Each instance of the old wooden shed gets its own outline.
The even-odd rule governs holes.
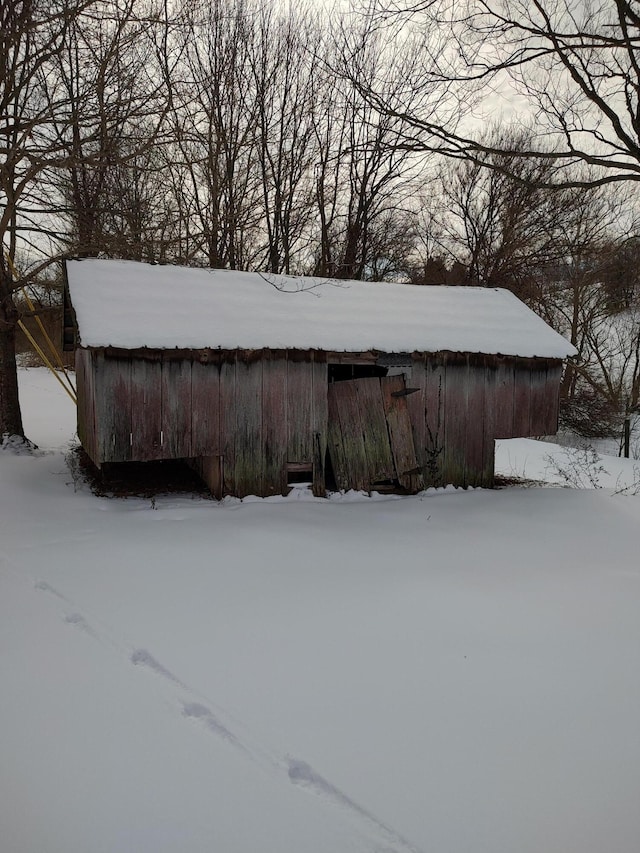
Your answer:
[[[494,442],[496,438],[553,434],[557,430],[559,385],[563,361],[574,348],[509,292],[495,289],[333,281],[85,258],[67,262],[67,280],[75,332],[79,438],[94,464],[185,458],[198,469],[216,496],[286,494],[290,482],[308,480],[318,496],[327,488],[418,491],[430,485],[492,486],[494,477]]]

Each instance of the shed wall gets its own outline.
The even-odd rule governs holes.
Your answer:
[[[84,448],[96,464],[176,458],[198,458],[216,494],[259,495],[286,493],[288,476],[292,471],[312,474],[314,493],[324,495],[327,437],[332,425],[328,396],[328,361],[376,364],[376,354],[334,354],[290,351],[110,352],[79,349],[76,355],[78,390],[78,432]],[[494,481],[494,439],[555,433],[557,426],[561,362],[452,353],[414,354],[406,384],[412,392],[405,398],[419,470],[405,485],[412,491],[422,486],[445,484],[491,486]],[[360,406],[353,416],[353,430],[368,411]]]
[[[558,426],[558,399],[562,365],[558,360],[551,361],[451,353],[414,355],[412,373],[407,383],[419,390],[408,398],[416,451],[427,485],[455,484],[491,487],[494,475],[494,439],[555,434]]]

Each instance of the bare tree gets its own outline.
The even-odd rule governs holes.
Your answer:
[[[33,264],[29,274],[15,278],[13,262],[18,266],[17,250],[34,252],[45,239],[40,192],[40,183],[46,171],[67,164],[68,155],[53,129],[53,118],[57,111],[66,111],[69,102],[66,94],[52,89],[51,62],[64,48],[71,23],[88,5],[82,0],[17,0],[0,4],[0,195],[2,202],[0,217],[0,237],[2,252],[0,259],[0,442],[4,436],[25,437],[18,398],[15,353],[15,336],[19,315],[13,294],[39,272],[39,263]]]
[[[333,69],[347,63],[353,54],[352,42],[359,43],[362,33],[344,30],[332,33],[333,43],[325,51],[330,69],[316,129],[318,151],[314,177],[320,232],[316,239],[315,274],[354,279],[394,275],[407,265],[406,261],[413,248],[414,222],[418,208],[415,201],[420,183],[424,178],[425,167],[404,144],[404,121],[398,117],[379,113],[345,74],[340,82]],[[412,57],[386,52],[376,39],[365,44],[358,56],[358,71],[369,80],[379,80],[387,98],[393,100],[405,85],[406,76],[410,74]]]
[[[57,88],[68,103],[68,109],[55,112],[52,122],[61,146],[67,151],[68,163],[66,170],[53,170],[50,183],[61,199],[60,214],[68,228],[64,239],[72,252],[87,256],[100,254],[139,258],[153,255],[151,232],[164,221],[161,202],[165,196],[158,175],[164,164],[159,153],[166,140],[163,135],[170,94],[167,84],[171,60],[165,48],[169,21],[163,18],[162,9],[140,0],[94,0],[93,5],[71,21],[65,47],[54,58],[52,73]]]
[[[489,159],[493,168],[486,168],[472,161],[444,165],[441,175],[441,207],[434,215],[443,242],[452,258],[466,267],[465,281],[470,284],[508,288],[529,302],[534,296],[535,284],[543,272],[564,263],[568,250],[566,240],[567,224],[581,200],[575,190],[553,191],[540,187],[547,182],[552,166],[548,161],[525,160],[512,155],[492,154]],[[487,146],[519,150],[527,148],[531,138],[530,131],[495,128],[487,138]]]
[[[637,49],[640,14],[632,0],[599,0],[593,4],[575,0],[430,0],[423,2],[376,0],[370,5],[369,34],[373,39],[384,26],[388,39],[422,51],[425,60],[410,89],[419,89],[437,84],[454,86],[463,108],[449,113],[414,108],[406,99],[390,100],[382,90],[361,75],[354,75],[356,85],[375,107],[387,115],[402,116],[410,130],[410,144],[421,150],[437,150],[452,157],[469,159],[492,166],[490,158],[497,151],[522,159],[535,157],[555,164],[547,182],[575,186],[640,179],[640,56]],[[526,149],[501,148],[482,139],[482,117],[499,96],[517,96],[535,118],[539,137]],[[433,61],[433,32],[448,40],[448,50],[438,54],[438,63]],[[591,166],[588,178],[573,171],[576,164]],[[483,99],[484,110],[473,110],[478,99]],[[360,51],[365,49],[366,39],[361,42]]]

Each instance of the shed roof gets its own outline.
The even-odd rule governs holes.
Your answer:
[[[312,349],[342,352],[432,352],[445,351],[562,358],[576,353],[573,347],[511,293],[501,289],[360,282],[181,267],[115,260],[86,259],[67,261],[67,280],[78,324],[80,344],[86,347],[181,349]]]

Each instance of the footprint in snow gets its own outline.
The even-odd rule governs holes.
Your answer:
[[[82,615],[78,613],[71,613],[64,617],[64,622],[73,626],[93,637],[97,637],[95,633]]]

